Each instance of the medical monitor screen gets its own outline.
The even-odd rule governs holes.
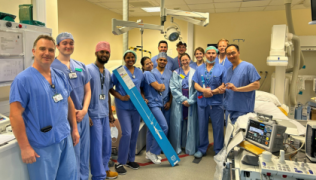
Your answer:
[[[257,121],[251,120],[249,120],[249,124],[248,129],[246,136],[247,139],[263,145],[267,147],[269,147],[270,143],[270,138],[272,133],[272,129],[273,127]]]
[[[316,21],[316,0],[311,0],[311,7],[312,21]]]

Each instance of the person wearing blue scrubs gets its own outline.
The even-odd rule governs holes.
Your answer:
[[[91,101],[88,110],[88,114],[92,121],[92,125],[90,128],[90,164],[91,168],[92,180],[114,179],[118,177],[118,173],[109,170],[108,163],[110,160],[112,148],[112,142],[110,128],[110,123],[114,123],[114,118],[112,113],[111,104],[111,99],[109,94],[109,90],[113,87],[110,73],[104,66],[108,61],[110,57],[110,44],[104,41],[100,41],[96,46],[95,54],[96,56],[96,62],[86,66],[91,76],[90,84],[91,86]]]
[[[88,180],[89,176],[89,167],[90,145],[89,118],[87,113],[90,102],[91,96],[90,81],[91,77],[84,64],[78,61],[71,59],[70,55],[71,56],[74,50],[74,39],[71,33],[64,32],[58,35],[56,39],[57,47],[59,54],[52,63],[51,67],[61,70],[66,76],[69,80],[71,86],[73,90],[70,95],[71,98],[75,106],[76,111],[76,115],[77,125],[80,137],[79,145],[75,146],[75,150],[78,172],[78,180]]]
[[[168,126],[165,118],[161,110],[163,106],[162,92],[165,90],[165,86],[161,80],[160,78],[156,78],[154,74],[150,71],[153,69],[153,64],[150,59],[142,58],[141,63],[145,71],[144,74],[144,88],[143,90],[145,95],[145,99],[146,99],[148,103],[147,104],[152,113],[160,126],[164,134],[166,135],[168,131]],[[161,162],[161,157],[159,156],[161,153],[161,149],[154,137],[148,129],[147,133],[146,146],[146,159],[150,159],[154,164],[160,164]]]
[[[169,128],[170,128],[170,142],[178,155],[182,152],[181,148],[185,148],[185,154],[193,155],[197,150],[199,142],[198,120],[197,109],[197,92],[194,87],[194,83],[192,80],[195,70],[189,66],[191,59],[189,55],[185,53],[185,54],[180,57],[182,66],[181,68],[175,70],[170,81],[170,87],[173,98],[171,109],[171,120]]]
[[[173,67],[172,71],[181,67],[181,63],[180,59],[181,55],[184,55],[182,54],[186,53],[187,48],[187,44],[181,41],[179,41],[176,46],[177,47],[176,49],[178,53],[178,54],[173,60]],[[193,63],[192,61],[191,63]]]
[[[162,52],[167,53],[168,49],[168,45],[167,41],[162,40],[162,42],[161,40],[158,44],[158,49],[159,53]],[[168,61],[166,66],[165,68],[170,70],[173,71],[173,58],[172,58],[168,56],[167,57],[167,61]],[[157,63],[158,55],[155,56],[151,59],[154,65],[154,68],[156,68],[158,64]]]
[[[228,69],[225,82],[226,88],[225,95],[224,104],[226,111],[226,117],[229,117],[233,125],[239,117],[250,112],[254,112],[255,98],[255,90],[260,89],[260,80],[261,78],[256,69],[252,64],[241,60],[240,57],[239,46],[234,44],[230,44],[226,49],[226,54],[228,59],[233,65]]]
[[[138,135],[141,116],[140,115],[127,94],[118,80],[114,74],[112,76],[113,86],[117,87],[115,89],[110,89],[110,93],[115,97],[115,102],[118,119],[120,123],[122,133],[122,137],[120,138],[118,154],[118,164],[115,165],[115,170],[120,175],[126,174],[126,171],[123,165],[125,165],[130,168],[136,170],[140,167],[135,161],[135,155],[137,139]],[[123,58],[125,62],[124,67],[130,77],[140,93],[141,93],[140,87],[142,87],[144,78],[142,70],[134,66],[137,60],[137,54],[133,51],[129,50],[124,53]]]
[[[197,61],[195,62],[191,61],[190,63],[190,67],[194,69],[196,69],[196,68],[204,63],[204,58],[203,60],[205,53],[205,52],[203,48],[201,47],[199,47],[195,49],[194,54],[195,57]]]
[[[168,62],[166,53],[162,52],[160,52],[157,57],[158,57],[157,62],[158,66],[152,70],[152,72],[158,80],[158,78],[159,78],[165,86],[165,91],[162,92],[163,106],[161,109],[162,112],[167,122],[169,128],[170,124],[170,113],[171,113],[170,109],[172,101],[172,94],[171,94],[169,86],[171,77],[172,77],[172,71],[166,68],[166,65]],[[167,137],[169,140],[169,132],[167,132]]]
[[[225,51],[228,45],[229,41],[226,39],[220,39],[217,44],[219,52],[219,54],[216,59],[215,62],[216,63],[224,66],[226,69],[227,71],[232,65],[232,64],[227,58],[226,53]]]
[[[77,175],[76,160],[74,148],[79,142],[80,137],[77,128],[75,108],[70,96],[72,89],[67,77],[63,72],[50,67],[55,58],[55,42],[52,37],[45,35],[40,35],[35,41],[32,51],[34,58],[33,65],[17,75],[11,85],[10,94],[10,119],[13,132],[20,148],[22,161],[26,163],[30,179],[35,180],[43,179],[48,180],[77,180]]]
[[[201,158],[205,154],[209,145],[208,132],[208,126],[209,118],[211,118],[213,131],[214,145],[214,150],[216,155],[222,148],[224,141],[224,112],[222,104],[223,103],[224,83],[226,70],[225,70],[224,66],[215,63],[216,56],[219,51],[213,46],[207,47],[205,52],[206,60],[206,64],[203,64],[197,68],[195,73],[193,77],[193,81],[195,82],[194,88],[198,91],[197,96],[198,111],[199,121],[199,133],[200,144],[197,152],[193,155],[197,158]]]

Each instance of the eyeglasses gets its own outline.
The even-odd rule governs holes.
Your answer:
[[[236,55],[237,52],[234,51],[230,53],[226,53],[227,57],[228,56],[234,55],[232,56]]]

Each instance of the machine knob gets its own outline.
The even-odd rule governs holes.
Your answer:
[[[284,164],[285,162],[285,154],[284,150],[280,150],[280,152],[279,163]]]
[[[6,26],[8,27],[12,27],[12,23],[10,22],[6,22]]]
[[[301,163],[301,169],[304,169],[302,170],[306,169],[305,166],[306,166],[306,162],[307,162],[306,158],[304,158],[304,162]]]
[[[298,160],[299,159],[295,158],[295,163],[293,164],[298,165]]]
[[[266,162],[270,162],[272,157],[272,153],[267,151],[264,151],[262,154],[263,161]]]

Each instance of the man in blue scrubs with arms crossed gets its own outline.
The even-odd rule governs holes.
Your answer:
[[[157,62],[158,66],[152,70],[152,73],[156,76],[156,80],[157,78],[161,79],[161,80],[165,86],[165,91],[162,92],[163,107],[161,109],[162,113],[163,113],[168,125],[169,128],[170,124],[170,110],[172,99],[172,94],[171,94],[169,86],[171,77],[172,77],[172,71],[166,68],[167,64],[169,63],[168,60],[167,54],[164,52],[160,52],[157,57]],[[169,140],[169,130],[166,135]]]
[[[88,110],[89,116],[92,120],[93,124],[90,129],[90,141],[91,145],[90,150],[90,160],[92,179],[93,180],[116,179],[119,173],[110,171],[108,165],[111,156],[112,142],[110,128],[110,123],[114,123],[114,118],[112,113],[111,104],[111,99],[109,93],[109,91],[113,86],[110,73],[104,66],[108,61],[110,57],[110,44],[104,41],[100,41],[96,46],[95,54],[96,56],[96,62],[86,66],[91,76],[90,84],[91,86],[91,100],[90,105]]]
[[[78,180],[88,180],[89,176],[89,167],[90,145],[90,133],[89,118],[87,113],[90,102],[91,96],[90,81],[91,77],[84,64],[69,57],[73,54],[74,48],[74,40],[73,35],[67,32],[63,32],[57,36],[56,41],[59,54],[52,64],[51,67],[58,69],[65,73],[68,79],[73,90],[70,95],[71,98],[74,103],[76,111],[76,117],[78,130],[80,135],[80,139],[79,143],[75,148],[76,159],[77,161]]]
[[[60,71],[50,67],[55,58],[55,42],[52,37],[45,35],[41,35],[35,41],[32,50],[34,58],[34,62],[32,66],[26,69],[16,76],[11,86],[10,93],[10,119],[14,134],[17,140],[21,150],[22,161],[27,164],[30,179],[35,180],[43,179],[48,180],[77,180],[77,169],[75,165],[76,161],[74,150],[74,146],[78,144],[80,137],[77,128],[75,108],[70,96],[72,90],[66,75]]]
[[[226,89],[224,101],[224,105],[226,110],[226,118],[228,115],[234,125],[238,117],[246,114],[250,112],[254,112],[255,98],[255,90],[260,89],[260,80],[261,78],[256,69],[252,64],[241,60],[240,57],[239,46],[234,44],[230,44],[226,49],[226,53],[228,60],[233,64],[227,71],[225,83]]]
[[[158,49],[159,53],[162,52],[166,53],[167,55],[168,47],[168,43],[165,41],[163,40],[159,42],[158,45]],[[167,56],[167,63],[166,68],[172,71],[173,71],[173,59],[171,57]],[[154,68],[156,68],[158,64],[157,63],[158,55],[155,56],[151,59],[154,65]]]

